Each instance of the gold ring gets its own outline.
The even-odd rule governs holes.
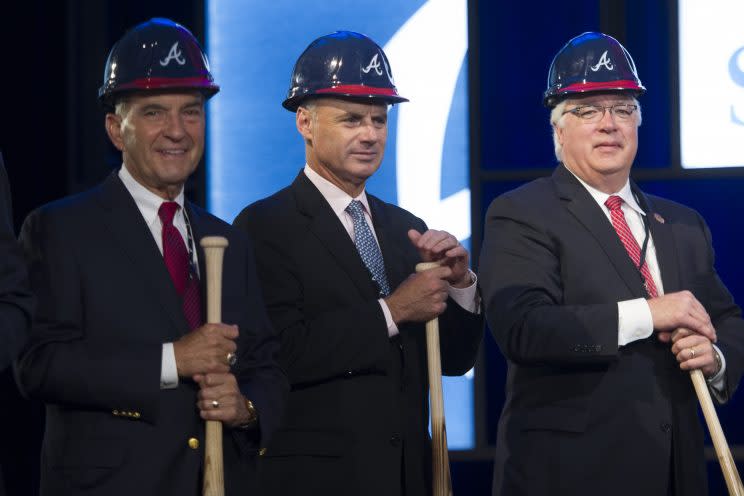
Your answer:
[[[218,409],[220,405],[219,401],[215,400],[212,400],[211,404],[213,408]]]
[[[691,358],[695,358],[696,354],[696,352],[694,348],[690,348],[688,349]]]

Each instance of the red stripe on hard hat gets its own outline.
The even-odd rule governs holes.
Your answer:
[[[203,77],[179,78],[148,78],[138,79],[125,84],[118,85],[114,90],[137,89],[148,90],[148,89],[171,88],[207,87],[217,88],[213,81]]]
[[[336,93],[352,95],[375,95],[395,97],[399,97],[395,89],[391,88],[383,88],[360,85],[340,85],[331,88],[327,88],[316,90],[316,93],[320,94],[327,93]]]
[[[602,89],[611,90],[627,89],[632,90],[642,90],[635,81],[629,80],[616,80],[618,81],[596,82],[590,82],[576,83],[565,87],[558,90],[558,94],[569,91],[581,91],[604,90]]]

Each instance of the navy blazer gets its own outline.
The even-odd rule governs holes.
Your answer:
[[[576,495],[612,494],[665,495],[671,474],[677,496],[707,494],[702,428],[697,416],[697,401],[688,373],[680,370],[669,344],[661,344],[655,336],[618,347],[618,301],[645,297],[642,279],[605,214],[578,180],[561,164],[551,177],[539,179],[495,199],[487,212],[479,272],[489,326],[508,364],[506,402],[499,422],[493,495],[531,494]],[[740,311],[716,274],[709,231],[699,213],[671,201],[645,194],[633,183],[632,188],[646,214],[655,246],[665,294],[688,289],[705,305],[719,336],[719,346],[727,360],[727,396],[736,388],[743,368],[744,323]]]
[[[25,393],[46,403],[46,429],[43,443],[41,475],[41,495],[105,494],[110,495],[200,495],[204,431],[196,406],[198,386],[183,377],[176,389],[160,390],[162,343],[174,341],[189,331],[180,300],[151,233],[130,194],[115,173],[94,189],[42,207],[28,215],[20,237],[29,261],[32,284],[40,303],[29,343],[18,363],[20,387]],[[278,342],[266,315],[257,282],[251,246],[245,235],[190,203],[187,210],[197,244],[201,275],[205,274],[204,253],[197,241],[205,236],[219,235],[229,238],[224,260],[222,303],[223,322],[239,325],[238,362],[233,371],[245,396],[252,400],[260,416],[260,433],[224,429],[226,494],[247,494],[254,486],[254,458],[259,442],[267,443],[278,422],[287,380],[275,361]]]
[[[248,232],[255,241],[258,270],[270,317],[281,339],[280,362],[287,372],[292,387],[286,417],[260,464],[260,475],[266,495],[320,494],[329,495],[398,495],[405,488],[406,496],[428,495],[431,482],[430,440],[428,434],[428,388],[424,323],[400,325],[400,336],[390,340],[377,289],[347,232],[323,196],[301,170],[292,185],[246,208],[233,223]],[[426,231],[425,223],[405,210],[368,195],[374,229],[382,251],[390,288],[395,288],[414,271],[421,258],[406,235],[409,228]],[[446,313],[440,316],[442,364],[444,374],[461,375],[473,366],[483,333],[483,316],[468,313],[450,299]]]

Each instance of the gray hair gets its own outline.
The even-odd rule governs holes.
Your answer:
[[[569,98],[563,100],[559,103],[551,110],[550,117],[555,156],[558,162],[562,162],[562,146],[559,141],[556,129],[558,127],[563,128],[565,124],[565,109],[568,103],[574,101]],[[637,105],[638,121],[638,126],[640,126],[642,122],[641,106],[637,99],[633,96],[633,104]]]
[[[118,99],[114,106],[114,113],[121,118],[124,119],[129,110],[129,99],[123,97]]]

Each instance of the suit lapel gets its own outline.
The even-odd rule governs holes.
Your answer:
[[[310,230],[330,254],[334,261],[340,265],[363,295],[373,297],[377,296],[377,291],[368,271],[361,259],[349,235],[328,203],[301,170],[291,187],[295,196],[299,212],[308,218]]]
[[[206,267],[204,250],[200,243],[202,238],[210,235],[205,233],[204,222],[202,218],[202,212],[194,207],[188,200],[185,204],[185,210],[188,217],[188,224],[191,228],[195,250],[197,254],[197,260],[199,268],[199,278],[201,283],[202,295],[202,301],[204,299]]]
[[[200,243],[202,238],[211,234],[205,232],[205,228],[203,216],[203,211],[194,207],[190,202],[185,201],[185,210],[188,217],[188,224],[191,228],[194,245],[194,249],[197,255],[197,261],[199,269],[199,281],[202,316],[203,322],[207,322],[206,301],[207,294],[206,281],[206,259],[204,250]]]
[[[655,211],[653,203],[650,200],[635,184],[631,182],[632,189],[638,200],[641,207],[647,214],[651,234],[655,247],[657,260],[661,274],[664,291],[666,293],[679,290],[680,286],[678,267],[677,251],[672,230],[672,222],[667,222],[674,219],[665,219]]]
[[[109,231],[116,247],[121,250],[124,260],[128,260],[132,268],[132,272],[139,281],[139,289],[150,292],[154,300],[160,301],[159,307],[167,314],[174,327],[169,335],[180,336],[188,327],[182,308],[181,300],[175,289],[160,252],[151,233],[133,199],[116,174],[112,173],[104,182],[100,191],[99,201],[108,219],[101,227]]]
[[[639,297],[645,296],[639,272],[634,265],[613,227],[602,210],[590,194],[568,170],[562,165],[558,165],[552,177],[560,198],[566,201],[566,207],[589,232],[597,241],[615,268],[620,277],[634,296]]]
[[[403,280],[409,275],[405,269],[406,254],[402,251],[399,243],[395,243],[392,237],[393,229],[391,229],[394,221],[382,207],[382,202],[374,196],[368,194],[367,196],[370,206],[374,228],[383,257],[387,277],[391,291],[398,287]]]

